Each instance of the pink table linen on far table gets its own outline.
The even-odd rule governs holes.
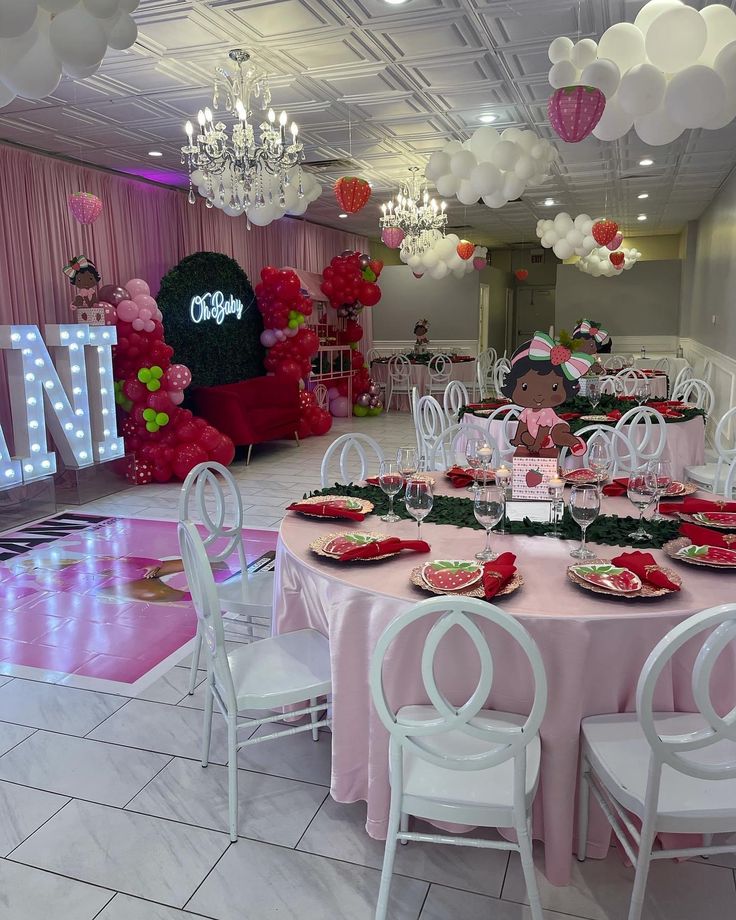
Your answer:
[[[664,373],[648,377],[649,390],[651,398],[656,399],[667,399],[668,394],[667,377]],[[587,390],[588,384],[592,378],[583,378],[580,382],[580,395],[583,396],[587,395]],[[615,379],[612,375],[601,375],[598,379],[601,381]]]
[[[471,361],[464,361],[453,363],[450,379],[463,382],[472,395],[472,388],[475,384],[476,364],[475,359]],[[420,397],[429,391],[429,372],[426,364],[411,364],[411,387],[416,386]],[[373,362],[371,366],[371,375],[375,383],[385,388],[385,396],[388,400],[388,384],[389,376],[387,363]],[[392,399],[391,404],[391,411],[410,412],[410,402],[409,393],[402,390],[399,396]],[[440,393],[439,398],[441,403],[442,398]]]
[[[574,840],[580,719],[593,714],[634,711],[636,683],[642,666],[651,649],[673,626],[699,610],[732,600],[734,577],[672,562],[662,551],[651,551],[658,563],[676,567],[684,582],[680,593],[648,601],[612,600],[580,589],[569,582],[566,573],[572,543],[536,537],[493,536],[495,551],[514,551],[525,584],[512,595],[497,599],[500,607],[520,620],[538,644],[546,667],[550,698],[541,731],[542,749],[541,785],[534,804],[534,837],[545,842],[546,877],[555,885],[569,884]],[[425,523],[421,533],[433,548],[430,556],[401,555],[390,560],[339,567],[324,562],[307,548],[324,530],[379,530],[404,538],[415,538],[416,526],[412,520],[386,526],[374,515],[356,527],[345,527],[288,515],[282,524],[277,551],[274,621],[277,634],[311,626],[330,638],[333,685],[333,737],[331,793],[337,802],[367,801],[367,833],[377,839],[385,838],[389,806],[388,737],[372,706],[368,677],[371,655],[383,630],[398,614],[429,595],[414,588],[409,581],[410,570],[430,558],[471,558],[484,541],[482,531]],[[531,704],[531,680],[511,643],[492,636],[495,674],[489,705],[500,710],[525,713]],[[456,705],[464,702],[475,688],[477,657],[459,631],[441,646],[436,665],[441,685]],[[428,703],[418,667],[423,635],[418,631],[404,653],[389,691],[395,705]],[[688,671],[667,672],[659,684],[655,708],[665,711],[694,709]],[[604,859],[610,843],[610,828],[597,807],[591,806],[588,855]],[[631,515],[632,506],[621,498],[603,500],[606,512]],[[735,691],[736,669],[732,664],[726,685],[715,688],[726,699]],[[599,546],[600,556],[609,559],[622,551],[620,547]],[[456,495],[442,482],[436,491]]]

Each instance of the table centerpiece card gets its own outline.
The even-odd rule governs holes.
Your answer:
[[[549,500],[548,480],[558,478],[558,457],[526,457],[514,456],[512,460],[512,499],[517,500]]]

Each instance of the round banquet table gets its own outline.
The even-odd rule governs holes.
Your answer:
[[[682,481],[686,478],[685,468],[705,464],[705,425],[702,415],[689,420],[666,423],[667,439],[662,457],[671,461],[673,478]],[[463,416],[462,423],[468,425],[474,424],[486,428],[486,420],[467,411]],[[489,432],[491,439],[498,444],[501,433],[501,421],[494,420],[490,423]],[[570,469],[585,466],[585,457],[568,457],[566,466]],[[459,442],[457,449],[462,451],[463,445]]]
[[[673,384],[679,373],[685,367],[691,366],[686,358],[680,358],[673,355],[658,355],[660,356],[647,357],[643,358],[639,357],[634,360],[634,366],[643,369],[654,369],[658,360],[664,357],[668,357],[671,375]]]
[[[429,390],[429,373],[427,364],[418,363],[411,365],[409,384],[406,392],[395,390],[399,395],[392,399],[391,410],[411,412],[409,391],[413,387],[417,387],[418,396],[425,395]],[[450,380],[457,380],[463,382],[470,392],[475,385],[476,359],[452,363]],[[376,384],[385,388],[385,396],[388,400],[388,382],[389,378],[388,363],[378,361],[374,361],[371,366],[371,376]],[[440,403],[442,398],[440,393]]]
[[[572,585],[565,573],[573,543],[540,537],[493,535],[494,549],[514,552],[525,582],[514,594],[497,599],[500,607],[521,621],[541,649],[548,680],[548,704],[541,730],[542,751],[541,784],[534,803],[533,836],[544,841],[547,878],[555,885],[568,885],[575,843],[575,814],[580,720],[588,715],[634,711],[638,675],[651,649],[673,627],[694,612],[732,600],[736,576],[672,561],[661,551],[651,550],[657,562],[675,568],[684,580],[680,593],[646,600],[607,598]],[[331,794],[338,803],[367,802],[366,830],[372,838],[385,839],[389,807],[388,735],[372,707],[368,667],[378,638],[395,616],[429,596],[409,582],[410,569],[432,558],[470,558],[482,547],[483,531],[424,523],[421,534],[431,544],[431,555],[407,553],[386,560],[341,566],[311,553],[309,543],[326,533],[357,529],[385,532],[404,538],[416,537],[416,523],[406,520],[390,526],[371,514],[361,524],[320,521],[290,514],[282,522],[277,548],[273,627],[278,634],[311,626],[329,638],[333,685]],[[516,646],[499,634],[491,635],[495,674],[488,705],[499,710],[526,713],[531,705],[531,678]],[[446,637],[435,661],[438,683],[457,706],[469,697],[477,683],[477,654],[462,644],[467,641],[459,631]],[[387,691],[394,706],[429,703],[418,666],[425,631],[411,635],[400,656],[400,667],[389,671]],[[687,668],[667,669],[658,686],[654,707],[661,711],[695,711]],[[592,804],[588,855],[604,859],[610,843],[610,828],[598,807]],[[727,699],[736,691],[736,666],[731,662],[716,691]],[[628,515],[633,509],[624,498],[605,498],[604,512]],[[591,545],[606,559],[624,551],[619,547]],[[459,494],[442,480],[436,487],[438,494]]]
[[[653,399],[667,399],[668,393],[668,379],[665,373],[658,373],[653,376],[648,378],[650,397]],[[580,385],[580,396],[587,396],[587,386],[591,378],[584,377],[579,381]],[[608,375],[604,374],[599,376],[600,381],[615,379],[614,375]]]

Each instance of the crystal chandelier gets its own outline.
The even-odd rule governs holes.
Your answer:
[[[401,183],[397,196],[381,206],[382,214],[380,221],[381,230],[389,228],[400,228],[405,234],[401,249],[409,255],[419,255],[435,243],[439,236],[444,234],[447,223],[446,203],[442,201],[438,207],[436,199],[430,199],[427,187],[427,182],[418,167],[409,167],[409,178]]]
[[[249,64],[250,55],[242,49],[234,49],[228,55],[236,66],[234,74],[221,67],[217,67],[211,106],[199,111],[197,130],[189,120],[185,128],[189,143],[181,148],[182,162],[189,170],[189,203],[196,203],[194,185],[205,198],[208,207],[219,206],[232,216],[246,211],[251,218],[254,211],[272,206],[272,210],[294,207],[297,199],[305,198],[301,165],[304,158],[303,145],[298,139],[298,127],[293,121],[287,133],[287,113],[282,111],[277,121],[266,76]],[[255,104],[263,113],[257,140],[252,108]],[[227,125],[220,120],[220,113],[238,118],[229,133]]]

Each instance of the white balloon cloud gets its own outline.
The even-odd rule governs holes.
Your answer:
[[[400,253],[400,260],[406,264],[417,274],[427,273],[435,280],[439,280],[451,273],[456,277],[460,278],[474,271],[473,260],[479,247],[474,250],[473,256],[465,261],[457,254],[457,246],[460,242],[460,238],[456,234],[451,233],[444,236],[438,231],[432,231],[430,246],[420,254],[412,253],[408,246],[402,246]]]
[[[137,37],[137,27],[130,14],[137,8],[139,0],[0,0],[0,107],[5,106],[17,96],[33,100],[43,99],[55,91],[64,73],[73,79],[84,79],[96,71],[109,48],[124,50],[132,46]]]
[[[641,252],[635,248],[621,248],[617,251],[624,254],[624,262],[619,266],[615,266],[610,259],[612,252],[605,246],[593,250],[586,256],[580,259],[576,264],[579,270],[595,277],[613,277],[619,275],[622,271],[630,269],[641,257]]]
[[[285,215],[300,216],[306,212],[308,205],[317,199],[322,193],[322,186],[310,173],[302,172],[302,183],[303,195],[300,199],[298,191],[299,181],[297,167],[289,171],[289,184],[284,189],[283,201],[281,200],[277,180],[268,173],[263,173],[262,188],[265,204],[257,207],[252,201],[253,194],[246,199],[239,189],[231,170],[224,172],[218,184],[211,188],[205,183],[205,175],[198,169],[191,174],[191,180],[201,196],[228,216],[238,217],[244,214],[253,225],[266,226]]]
[[[603,114],[592,134],[602,141],[617,140],[633,128],[644,143],[654,146],[670,143],[688,128],[719,129],[736,117],[736,13],[724,4],[715,3],[699,11],[678,0],[650,0],[639,12],[633,23],[618,23],[605,30],[598,44],[587,38],[574,43],[568,37],[558,37],[551,42],[548,51],[550,63],[549,82],[553,89],[577,84],[597,87],[606,96],[606,106]]]
[[[491,126],[482,126],[476,130],[470,139],[461,144],[457,141],[449,141],[443,149],[432,154],[425,170],[426,178],[435,183],[438,194],[444,198],[456,197],[460,203],[469,206],[481,200],[489,207],[499,208],[521,196],[527,188],[540,185],[549,174],[550,166],[559,156],[552,143],[538,137],[533,131],[508,128],[500,134]]]
[[[592,228],[595,221],[586,214],[581,214],[573,219],[567,212],[561,212],[553,219],[541,220],[537,222],[536,233],[540,240],[543,247],[552,249],[557,257],[564,260],[576,255],[583,257],[587,255],[598,246],[592,234]]]

